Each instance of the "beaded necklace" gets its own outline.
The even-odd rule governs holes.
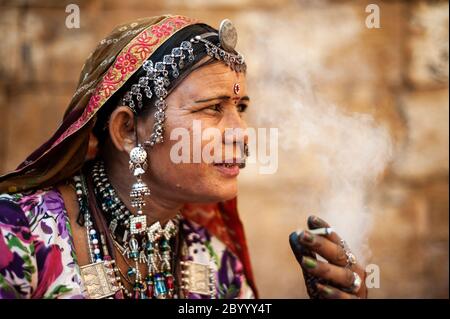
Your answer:
[[[98,161],[93,165],[92,174],[94,185],[94,191],[98,200],[101,204],[102,210],[109,224],[108,227],[117,247],[125,260],[128,259],[134,264],[132,267],[128,261],[129,267],[126,274],[130,279],[134,281],[133,288],[133,298],[137,299],[156,298],[160,299],[173,298],[175,292],[174,281],[174,277],[171,270],[171,264],[172,254],[170,242],[178,231],[179,217],[173,220],[169,220],[163,228],[159,222],[157,222],[147,227],[145,224],[135,223],[130,223],[131,214],[122,203],[107,177],[104,165],[102,161]],[[147,275],[144,277],[140,270],[139,264],[144,264],[147,269]]]
[[[80,267],[81,274],[84,280],[86,291],[90,298],[96,299],[105,298],[110,298],[114,296],[118,299],[122,299],[125,289],[120,280],[119,271],[109,253],[103,233],[99,236],[102,244],[102,250],[100,250],[100,243],[97,231],[94,227],[88,207],[87,188],[83,175],[73,177],[81,216],[83,216],[88,244],[89,257],[92,264]]]
[[[126,275],[117,267],[107,251],[104,235],[100,233],[100,241],[97,231],[94,227],[88,207],[87,190],[83,175],[73,177],[81,213],[84,217],[89,246],[90,259],[93,264],[83,267],[91,267],[102,264],[113,287],[110,292],[117,298],[149,299],[154,298],[161,299],[181,297],[175,291],[175,277],[172,272],[172,254],[171,243],[179,228],[180,214],[176,218],[167,222],[164,228],[157,222],[136,233],[131,231],[129,219],[133,216],[120,199],[109,181],[102,161],[98,161],[93,165],[91,175],[94,182],[94,192],[108,224],[108,228],[113,241],[114,245],[121,254],[128,267]],[[215,297],[215,289],[214,266],[195,263],[181,257],[181,277],[179,286],[182,290],[185,298],[191,292],[209,295],[211,299]],[[138,266],[143,263],[147,269],[147,276],[142,274]],[[129,292],[123,284],[122,279],[132,285],[133,291]],[[206,274],[204,284],[197,282],[200,274]],[[191,288],[205,285],[205,290]],[[105,298],[97,294],[92,298]],[[100,242],[103,243],[103,252],[100,248]],[[143,226],[138,224],[134,227]]]

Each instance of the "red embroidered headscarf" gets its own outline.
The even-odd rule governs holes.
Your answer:
[[[0,176],[0,193],[7,192],[11,193],[55,185],[69,178],[79,171],[87,158],[92,156],[93,146],[90,137],[97,118],[96,114],[106,103],[162,44],[179,31],[191,25],[201,23],[189,17],[165,15],[156,17],[142,19],[116,27],[111,34],[100,42],[84,64],[76,91],[65,113],[63,121],[53,136],[30,155],[13,172]],[[183,210],[183,215],[207,228],[214,235],[224,242],[228,248],[238,256],[243,264],[246,277],[253,290],[257,294],[255,286],[242,224],[238,215],[236,198],[228,201],[207,205],[187,204]]]

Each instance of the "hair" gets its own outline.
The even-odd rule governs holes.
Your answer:
[[[100,142],[105,141],[108,135],[108,131],[105,127],[113,110],[122,104],[122,99],[125,93],[128,92],[133,84],[138,83],[138,79],[146,74],[142,66],[127,80],[127,81],[106,103],[97,114],[97,120],[93,132]],[[165,55],[170,54],[173,48],[178,47],[184,41],[188,41],[195,36],[210,32],[217,32],[219,31],[205,24],[193,24],[177,32],[162,44],[152,55],[149,59],[154,63],[161,61]],[[169,78],[170,84],[167,90],[169,95],[178,85],[192,72],[200,67],[216,63],[220,61],[212,57],[200,63],[205,57],[208,57],[205,46],[202,42],[192,43],[194,54],[194,60],[186,64],[183,69],[179,70],[179,76],[175,79],[169,71]],[[136,116],[139,117],[145,117],[153,113],[155,110],[154,104],[156,100],[155,94],[150,100],[143,93],[143,107]],[[207,38],[214,44],[219,44],[219,37],[215,35]],[[233,53],[238,54],[235,50]]]

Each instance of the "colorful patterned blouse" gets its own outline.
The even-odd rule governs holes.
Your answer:
[[[84,288],[74,247],[71,229],[63,199],[57,188],[49,188],[40,190],[11,194],[0,194],[0,299],[29,298],[86,298],[87,294]],[[216,294],[219,298],[253,298],[254,295],[244,276],[242,263],[224,244],[215,237],[210,235],[207,229],[183,218],[181,230],[184,238],[200,238],[208,249],[197,249],[194,244],[189,246],[188,253],[194,262],[203,263],[212,256],[218,270],[215,274]],[[205,298],[206,296],[189,293],[189,298]]]

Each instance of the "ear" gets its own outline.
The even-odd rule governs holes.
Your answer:
[[[110,117],[108,127],[111,140],[115,147],[120,151],[126,151],[128,154],[135,145],[135,130],[134,117],[135,115],[129,107],[125,106],[118,106],[112,113]]]

